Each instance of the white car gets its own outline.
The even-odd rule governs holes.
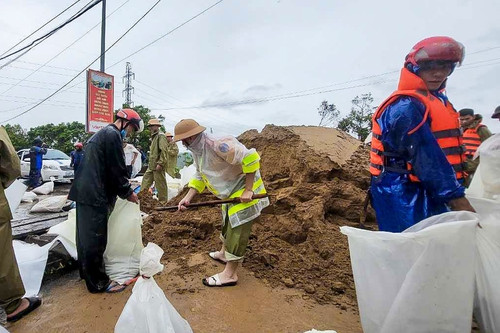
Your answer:
[[[72,167],[70,167],[71,160],[69,156],[60,150],[54,149],[47,149],[47,153],[43,157],[41,174],[43,182],[52,180],[62,182],[68,182],[74,179],[74,171]],[[21,161],[21,176],[26,178],[29,177],[30,167],[29,149],[23,149],[17,152],[17,153]]]

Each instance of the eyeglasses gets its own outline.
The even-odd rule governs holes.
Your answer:
[[[434,60],[432,61],[428,61],[417,63],[420,68],[420,70],[450,70],[450,71],[454,69],[456,64],[454,62],[438,60]]]

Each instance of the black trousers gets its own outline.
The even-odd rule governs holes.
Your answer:
[[[81,203],[77,203],[76,212],[76,239],[80,277],[85,280],[87,288],[91,293],[95,293],[104,292],[110,281],[109,277],[105,274],[105,268],[103,256],[107,243],[107,227],[109,214],[112,210],[112,206],[102,206],[102,207],[86,205]]]

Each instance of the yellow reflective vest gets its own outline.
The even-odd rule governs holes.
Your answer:
[[[255,172],[253,191],[256,195],[267,193],[260,173],[260,157],[255,149],[248,149],[235,138],[230,136],[222,137],[216,137],[202,132],[188,148],[192,153],[197,171],[194,177],[190,181],[188,187],[196,189],[200,194],[206,188],[220,199],[240,197],[245,188],[246,174]],[[263,208],[269,206],[269,198],[257,199],[247,203],[228,204],[223,206],[223,216],[227,214],[232,227],[236,227],[252,220],[259,216]]]

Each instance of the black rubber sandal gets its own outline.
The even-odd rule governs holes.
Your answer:
[[[34,296],[36,297],[30,297],[26,298],[29,302],[29,304],[27,308],[15,315],[11,317],[7,317],[7,321],[9,322],[13,322],[17,321],[37,308],[42,304],[42,302],[41,298]]]

